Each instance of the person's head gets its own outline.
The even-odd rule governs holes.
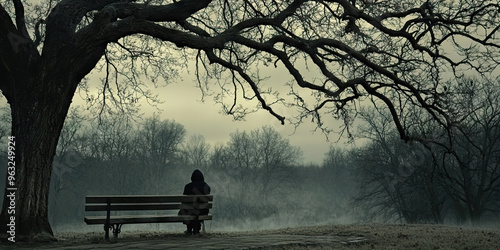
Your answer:
[[[193,182],[200,181],[204,181],[204,177],[201,171],[197,169],[195,170],[194,170],[191,176],[191,181]]]

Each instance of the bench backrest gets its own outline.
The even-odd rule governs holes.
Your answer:
[[[149,210],[165,210],[188,209],[208,209],[212,208],[213,195],[92,195],[86,197],[85,211],[116,211]]]

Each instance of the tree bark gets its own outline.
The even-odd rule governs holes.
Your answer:
[[[54,71],[56,75],[48,73],[47,69],[41,68],[38,78],[26,79],[15,83],[16,89],[13,93],[15,98],[8,98],[11,107],[12,119],[12,130],[11,135],[15,144],[15,157],[12,161],[15,166],[15,176],[12,185],[7,185],[6,194],[15,195],[15,214],[12,213],[12,203],[9,196],[5,195],[0,219],[4,229],[1,233],[11,231],[4,226],[12,222],[11,216],[15,216],[15,238],[10,238],[16,241],[28,239],[43,241],[53,238],[53,233],[48,220],[48,202],[49,188],[53,162],[59,136],[73,96],[77,83],[68,82],[68,77],[58,70]],[[14,233],[10,233],[7,238],[12,237]]]
[[[7,181],[0,220],[1,226],[0,236],[7,234],[2,240],[17,241],[28,240],[44,241],[54,239],[52,230],[48,220],[48,195],[53,161],[59,136],[76,88],[82,76],[75,76],[75,64],[73,55],[60,44],[62,48],[56,55],[41,56],[32,41],[11,28],[8,32],[9,39],[0,41],[3,49],[0,53],[0,58],[4,63],[0,69],[1,75],[5,77],[3,82],[2,91],[11,108],[12,126],[11,133],[14,156],[9,159],[9,167],[15,166],[15,172],[8,172]]]

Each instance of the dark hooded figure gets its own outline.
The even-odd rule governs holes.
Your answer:
[[[200,170],[197,169],[192,172],[191,178],[191,182],[185,185],[183,195],[205,195],[210,194],[210,187],[204,180],[204,176]],[[196,220],[192,221],[186,221],[183,223],[187,225],[186,235],[187,234],[189,235],[194,234],[194,235],[199,234],[201,228],[201,224],[203,221]],[[182,209],[179,211],[179,215],[207,215],[210,209]],[[203,204],[203,201],[198,201],[198,204]]]

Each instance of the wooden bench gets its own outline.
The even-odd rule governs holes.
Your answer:
[[[109,229],[113,229],[113,235],[117,238],[123,224],[152,223],[162,223],[181,222],[195,220],[212,220],[212,215],[178,215],[177,212],[181,209],[208,209],[212,208],[213,195],[92,195],[86,197],[85,212],[101,213],[105,212],[105,215],[99,215],[85,216],[84,220],[88,225],[95,224],[104,224],[105,238],[109,240]],[[165,210],[176,210],[175,213],[167,214]],[[146,213],[136,211],[151,211]],[[121,211],[130,211],[125,213]]]

